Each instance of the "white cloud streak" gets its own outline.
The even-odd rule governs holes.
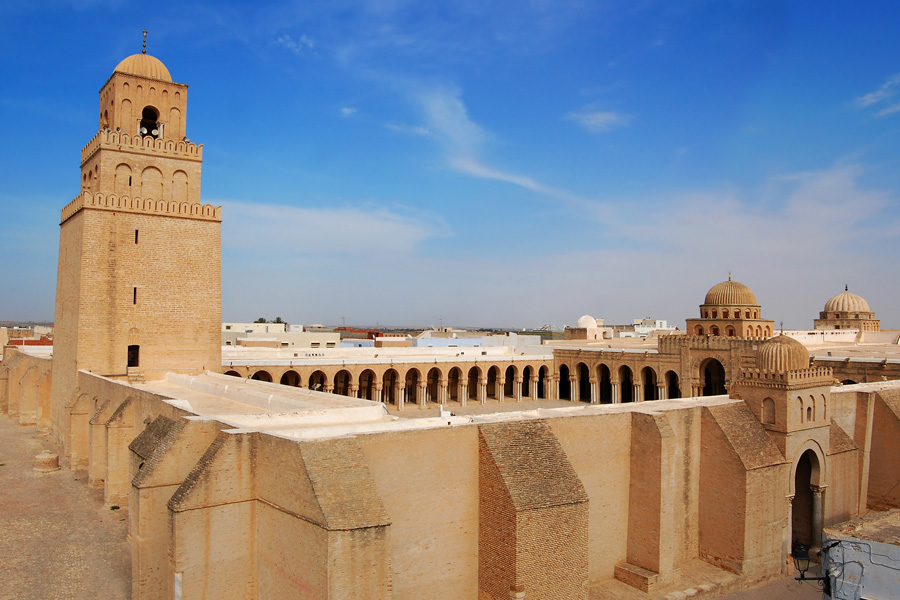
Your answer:
[[[632,116],[611,111],[602,111],[586,109],[583,109],[569,113],[566,117],[575,122],[586,130],[592,133],[604,133],[609,131],[614,128],[628,125],[632,120]]]
[[[445,88],[435,88],[413,95],[423,113],[426,123],[425,129],[436,137],[444,147],[446,163],[449,167],[463,174],[478,178],[498,181],[511,184],[553,198],[569,201],[577,201],[578,197],[564,190],[543,184],[532,177],[495,168],[485,164],[481,156],[484,147],[492,137],[469,117],[468,111],[457,90]]]
[[[886,101],[894,96],[897,88],[900,84],[900,72],[891,76],[876,90],[855,98],[855,103],[859,109],[873,107]],[[876,113],[877,117],[885,116],[896,112],[900,112],[900,105],[896,105],[883,109]]]
[[[275,39],[275,44],[280,46],[290,51],[299,56],[303,56],[308,51],[313,51],[316,45],[314,40],[306,35],[305,34],[301,35],[299,39],[294,40],[290,35],[286,34]]]
[[[274,256],[284,258],[290,256],[339,256],[360,258],[413,253],[422,242],[430,237],[445,234],[445,225],[438,219],[426,216],[402,214],[383,207],[310,208],[281,205],[227,201],[222,204],[227,217],[223,222],[223,247],[242,251],[270,253]]]

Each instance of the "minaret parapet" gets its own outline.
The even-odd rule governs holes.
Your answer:
[[[63,223],[79,211],[86,208],[126,212],[162,215],[192,219],[221,222],[221,213],[222,207],[206,204],[158,200],[147,198],[98,194],[83,192],[61,210],[61,223]]]
[[[106,148],[123,151],[131,150],[145,154],[179,158],[191,160],[202,161],[202,144],[198,145],[185,140],[172,140],[136,135],[106,129],[98,132],[83,148],[81,152],[81,159],[82,165],[96,152],[101,148]]]

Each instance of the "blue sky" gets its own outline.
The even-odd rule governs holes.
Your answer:
[[[572,324],[585,312],[615,324],[650,315],[683,327],[711,286],[731,275],[753,289],[766,317],[792,328],[809,328],[825,302],[845,285],[868,300],[885,328],[900,328],[900,35],[900,2],[659,1],[583,2],[554,1],[176,2],[138,3],[91,0],[50,0],[39,3],[0,2],[0,108],[8,117],[0,141],[3,280],[0,290],[0,319],[53,319],[59,211],[79,190],[79,150],[96,132],[97,93],[120,60],[141,50],[141,29],[148,29],[148,52],[166,63],[175,81],[189,84],[187,128],[191,141],[204,144],[203,198],[223,208],[222,318],[231,322],[279,316],[292,323],[454,325],[524,327]]]

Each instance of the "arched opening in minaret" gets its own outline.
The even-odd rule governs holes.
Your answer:
[[[155,138],[159,137],[161,130],[160,124],[158,121],[159,117],[159,113],[153,106],[145,106],[142,111],[142,116],[140,124],[140,134],[143,136],[149,136]]]
[[[725,371],[723,366],[717,359],[709,358],[702,364],[700,369],[703,383],[702,395],[707,396],[722,395],[727,393],[725,386]]]
[[[792,543],[800,542],[810,547],[821,540],[814,530],[814,509],[815,501],[813,488],[818,486],[820,465],[818,458],[813,450],[806,450],[801,456],[796,466],[794,478],[794,496],[791,507],[792,511]]]

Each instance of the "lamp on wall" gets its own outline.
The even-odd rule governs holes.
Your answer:
[[[831,597],[831,584],[829,576],[806,577],[804,573],[809,570],[810,564],[809,547],[800,542],[795,542],[792,548],[792,555],[795,567],[800,573],[800,577],[796,577],[795,580],[800,581],[816,581],[821,582],[822,591],[827,596]],[[839,544],[841,541],[836,540],[822,548],[818,554],[821,558],[831,548]],[[825,564],[823,559],[822,564]]]

